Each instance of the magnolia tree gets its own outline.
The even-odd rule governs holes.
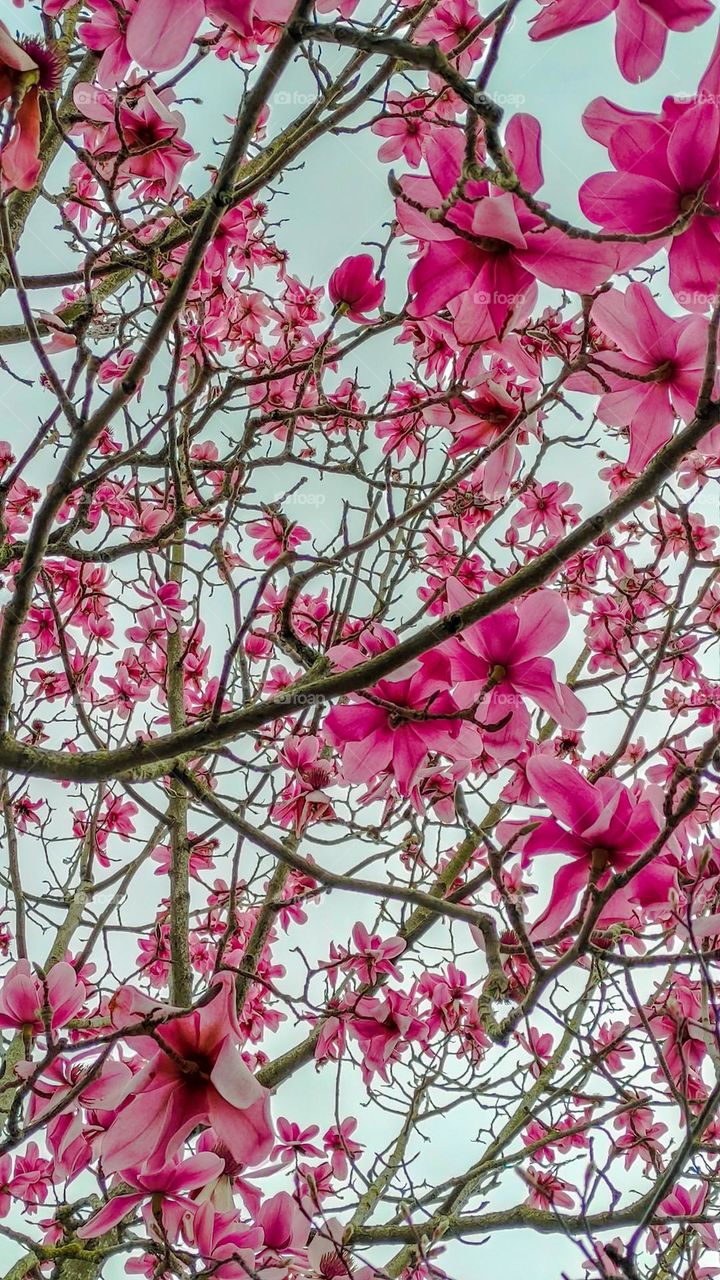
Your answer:
[[[465,0],[182,0],[15,0],[0,28],[3,441],[0,445],[0,801],[2,809],[0,1238],[4,1280],[170,1280],[466,1280],[487,1273],[663,1280],[720,1276],[720,837],[719,559],[720,54],[709,0],[508,0],[486,15]],[[496,90],[511,61],[611,16],[627,100],[576,104],[596,164],[570,193],[544,187],[540,122]],[[380,183],[381,219],[325,268],[322,241],[342,218],[300,178],[317,153],[342,194],[350,139],[366,166],[353,200]],[[704,23],[706,67],[681,96],[652,95],[673,59]]]

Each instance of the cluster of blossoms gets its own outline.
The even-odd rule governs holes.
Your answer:
[[[214,1276],[221,1280],[439,1280],[462,1274],[454,1240],[515,1226],[580,1237],[587,1274],[638,1279],[637,1261],[695,1280],[720,1276],[717,960],[720,955],[720,720],[717,483],[720,466],[720,40],[693,92],[642,113],[597,97],[581,120],[612,166],[581,183],[582,227],[555,213],[543,172],[541,122],[528,110],[506,116],[486,93],[518,7],[512,0],[486,18],[474,0],[402,0],[387,22],[357,0],[47,0],[32,10],[16,0],[17,18],[43,37],[0,29],[0,237],[23,324],[0,326],[0,341],[29,350],[32,367],[0,361],[0,377],[31,384],[36,423],[0,442],[0,800],[7,868],[2,877],[0,1232],[33,1257],[24,1274],[109,1279],[117,1265],[153,1280]],[[327,270],[309,267],[279,212],[312,143],[358,134],[383,175],[383,240],[348,244]],[[615,15],[617,67],[627,82],[645,81],[660,69],[670,32],[689,32],[712,18],[709,0],[535,0],[524,35],[537,43]],[[21,234],[41,198],[61,221],[64,269],[42,275],[25,260]],[[215,73],[235,89],[220,161],[196,104]],[[470,1149],[464,1173],[440,1131],[447,1122]],[[303,1104],[285,1083],[320,1073]],[[377,373],[388,358],[404,361],[399,378]]]

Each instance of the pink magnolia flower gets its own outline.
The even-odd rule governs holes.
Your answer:
[[[0,104],[5,104],[12,112],[10,133],[4,125],[5,142],[0,153],[0,169],[6,186],[25,191],[32,189],[37,183],[42,166],[39,154],[41,129],[40,91],[56,89],[60,79],[60,64],[56,54],[34,38],[28,38],[20,45],[13,39],[6,25],[0,21]]]
[[[177,1219],[194,1208],[193,1202],[181,1193],[198,1190],[219,1176],[223,1168],[223,1162],[219,1156],[210,1152],[202,1152],[185,1161],[170,1164],[152,1173],[126,1168],[117,1185],[128,1183],[138,1190],[111,1196],[106,1205],[75,1233],[81,1239],[91,1239],[101,1235],[118,1225],[124,1217],[146,1201],[150,1199],[152,1218],[161,1213],[168,1236],[174,1236],[165,1217],[168,1212]]]
[[[44,1010],[52,1030],[65,1025],[79,1013],[85,1002],[87,990],[72,966],[65,961],[58,962],[49,969],[44,982],[32,970],[30,963],[27,959],[19,959],[5,976],[0,989],[0,1029],[27,1029],[31,1035],[41,1034],[45,1031]]]
[[[479,35],[468,44],[468,40],[475,28],[480,26],[481,18],[476,0],[440,0],[423,19],[417,29],[416,34],[418,40],[425,43],[436,42],[443,51],[452,56],[453,52],[458,45],[464,46],[457,56],[457,64],[461,73],[466,75],[482,53],[486,39],[492,34],[491,29],[485,28],[483,35]]]
[[[390,680],[381,680],[363,697],[354,694],[349,702],[332,708],[324,723],[329,741],[341,751],[344,777],[351,782],[366,783],[386,769],[392,770],[400,795],[408,796],[431,752],[439,752],[450,757],[471,758],[478,750],[477,733],[472,726],[453,716],[459,708],[448,691],[449,665],[440,653],[435,653],[421,657],[413,674]]]
[[[324,1218],[317,1228],[307,1249],[307,1259],[311,1274],[319,1280],[378,1280],[378,1271],[368,1266],[356,1267],[354,1262],[343,1245],[345,1227],[337,1218]],[[443,1280],[441,1273],[434,1273],[434,1280]],[[415,1271],[416,1280],[421,1280],[420,1273]]]
[[[693,1189],[677,1185],[670,1194],[664,1198],[658,1207],[658,1216],[672,1217],[682,1221],[700,1216],[706,1211],[708,1192],[708,1186],[701,1183]],[[716,1251],[720,1242],[716,1228],[708,1223],[695,1223],[695,1230],[707,1249]]]
[[[480,620],[442,648],[450,662],[456,697],[460,706],[469,707],[479,702],[478,715],[484,727],[483,738],[487,750],[498,760],[503,762],[520,753],[529,736],[530,718],[525,699],[532,701],[561,725],[570,729],[579,729],[587,718],[584,706],[568,686],[558,681],[552,660],[545,655],[560,643],[569,628],[569,615],[563,600],[556,592],[542,589],[514,605],[497,610],[491,618]],[[474,597],[454,578],[447,589],[449,607],[456,609],[470,603]]]
[[[13,813],[19,832],[26,833],[34,826],[42,826],[42,821],[38,813],[44,806],[46,802],[42,799],[34,801],[27,792],[15,799],[12,804]]]
[[[349,1020],[350,1031],[358,1041],[362,1054],[360,1066],[364,1081],[369,1084],[376,1072],[387,1083],[387,1069],[391,1062],[396,1060],[412,1040],[423,1042],[427,1035],[424,1023],[415,1016],[416,1004],[413,997],[403,992],[390,989],[379,997],[362,997],[357,1003]]]
[[[532,786],[554,815],[541,821],[525,840],[523,846],[523,864],[541,854],[562,854],[571,857],[555,874],[549,904],[533,927],[534,936],[549,937],[570,919],[578,899],[594,873],[598,887],[604,887],[612,872],[625,871],[649,848],[661,828],[654,808],[649,799],[636,800],[627,787],[609,776],[591,783],[569,765],[557,759],[536,755],[526,765],[527,776]],[[644,905],[666,901],[674,880],[673,868],[659,856],[614,895],[601,914],[600,922],[609,923],[627,918],[635,904]]]
[[[518,495],[523,508],[515,517],[514,523],[518,527],[529,526],[528,533],[531,538],[542,529],[550,538],[559,538],[571,527],[575,526],[579,521],[580,505],[567,502],[573,492],[572,485],[564,482],[552,481],[546,484],[535,482]]]
[[[40,1156],[40,1150],[37,1142],[30,1142],[23,1154],[17,1155],[12,1179],[9,1184],[11,1196],[24,1202],[27,1212],[33,1213],[39,1204],[44,1204],[47,1199],[52,1181],[53,1169],[51,1162]]]
[[[665,1147],[660,1140],[669,1128],[664,1124],[655,1122],[653,1113],[649,1107],[635,1107],[619,1116],[614,1123],[614,1127],[626,1131],[614,1140],[614,1147],[618,1154],[622,1154],[625,1169],[630,1169],[638,1157],[642,1160],[646,1170],[652,1168],[657,1155],[664,1153]],[[616,1071],[623,1065],[618,1062],[613,1069],[609,1056],[605,1060],[609,1070]]]
[[[627,1032],[627,1028],[621,1021],[615,1021],[609,1024],[602,1025],[593,1039],[593,1047],[597,1054],[602,1054],[602,1060],[610,1071],[615,1074],[622,1070],[624,1058],[633,1058],[635,1052],[631,1044],[623,1039],[623,1033]]]
[[[708,1055],[706,1014],[704,1010],[700,984],[677,972],[673,977],[673,983],[664,991],[656,992],[647,1022],[662,1048],[664,1068],[692,1102],[701,1101],[707,1096],[707,1087],[703,1079],[704,1064]],[[652,1078],[661,1079],[661,1067]]]
[[[499,382],[487,376],[467,395],[453,397],[446,403],[431,406],[424,412],[427,420],[447,427],[454,437],[447,454],[451,459],[486,448],[507,432],[520,411],[521,405]],[[489,500],[504,496],[519,462],[519,452],[517,448],[517,432],[511,432],[503,444],[495,448],[483,466],[482,478],[483,496]]]
[[[374,984],[381,974],[398,979],[400,975],[393,961],[405,950],[406,942],[398,936],[383,939],[377,934],[370,935],[363,923],[359,922],[354,925],[352,932],[352,939],[354,950],[349,951],[342,963],[344,968],[351,969],[356,972],[361,983]]]
[[[659,67],[663,58],[669,31],[688,31],[705,22],[715,10],[711,0],[538,0],[543,8],[530,20],[530,39],[541,41],[598,22],[614,12],[616,20],[615,53],[619,68],[625,80],[635,83],[648,79]]]
[[[102,54],[96,72],[96,80],[102,87],[111,87],[126,76],[133,60],[127,48],[126,36],[129,19],[137,0],[90,0],[91,19],[78,25],[78,36],[88,48]]]
[[[615,170],[592,175],[580,188],[579,199],[583,214],[609,232],[648,234],[660,232],[696,207],[698,211],[687,228],[673,236],[669,249],[669,283],[674,296],[687,311],[707,312],[715,295],[720,268],[720,235],[717,213],[720,208],[720,174],[718,170],[718,138],[720,131],[720,109],[716,93],[701,93],[697,99],[683,104],[667,98],[660,115],[626,112],[604,99],[593,101],[582,119],[587,133],[606,147]],[[657,239],[646,246],[646,257],[661,245]]]
[[[529,1194],[526,1202],[533,1207],[544,1210],[566,1208],[572,1208],[574,1204],[573,1189],[565,1180],[560,1178],[549,1170],[543,1171],[531,1165],[528,1170],[521,1172],[521,1176],[529,1188]]]
[[[335,768],[331,760],[326,758],[328,750],[321,738],[314,734],[289,735],[278,754],[278,758],[284,767],[292,771],[292,775],[271,812],[271,816],[283,826],[293,827],[298,833],[311,823],[333,821],[336,817],[330,797],[325,789],[333,779]]]
[[[465,184],[463,198],[454,198],[442,222],[430,221],[415,206],[428,209],[441,206],[458,184],[463,161],[463,137],[451,133],[447,144],[427,150],[431,178],[410,176],[403,178],[396,212],[401,226],[424,247],[410,274],[411,316],[433,316],[443,307],[450,306],[457,338],[464,345],[499,337],[528,320],[537,297],[537,282],[582,293],[591,293],[618,268],[619,249],[569,237],[555,228],[549,228],[512,193],[498,193],[486,183],[471,181]],[[525,188],[535,194],[544,181],[540,160],[540,125],[532,115],[515,115],[506,129],[506,146]]]
[[[466,973],[450,963],[445,970],[435,973],[428,972],[422,975],[418,984],[419,989],[430,1005],[430,1011],[426,1019],[429,1034],[433,1036],[441,1030],[448,1031],[456,1031],[460,1025],[464,1016],[469,1012],[472,1001],[471,988]]]
[[[272,1277],[284,1275],[291,1258],[301,1260],[310,1229],[311,1220],[308,1214],[288,1192],[281,1191],[264,1201],[256,1216],[256,1222],[263,1235],[263,1253],[258,1262],[259,1268],[258,1275]]]
[[[266,564],[271,564],[285,552],[294,550],[301,544],[310,540],[312,534],[300,524],[289,522],[277,515],[269,515],[267,519],[255,522],[247,526],[247,535],[255,541],[254,554]]]
[[[268,1155],[273,1143],[268,1092],[257,1083],[239,1054],[242,1037],[235,1007],[235,984],[233,976],[224,971],[215,978],[213,998],[187,1015],[152,1001],[134,987],[121,988],[112,1002],[112,1023],[119,1028],[132,1026],[153,1014],[178,1014],[155,1028],[156,1039],[132,1036],[132,1044],[148,1061],[133,1080],[132,1098],[118,1113],[102,1141],[102,1163],[106,1173],[135,1169],[155,1173],[168,1162],[198,1125],[213,1126],[235,1159],[247,1164],[258,1164]]]
[[[352,1136],[357,1127],[357,1120],[351,1117],[341,1122],[339,1127],[334,1126],[327,1130],[323,1136],[323,1143],[325,1150],[329,1157],[333,1175],[338,1181],[345,1181],[349,1175],[350,1162],[354,1163],[364,1150],[364,1146],[355,1141]]]
[[[376,276],[372,257],[368,254],[347,257],[331,274],[328,286],[328,292],[331,300],[336,307],[341,307],[350,319],[358,323],[362,323],[368,321],[368,314],[374,311],[381,305],[385,291],[384,282],[379,281]]]
[[[402,155],[411,167],[416,168],[420,165],[423,153],[423,143],[430,136],[432,131],[430,121],[423,117],[428,102],[423,95],[407,97],[397,92],[388,93],[385,105],[386,114],[372,124],[372,132],[377,135],[386,139],[379,149],[378,158],[382,161],[389,161],[397,159]]]
[[[271,1159],[279,1159],[281,1164],[287,1164],[301,1156],[312,1156],[320,1158],[323,1153],[312,1141],[320,1131],[318,1125],[312,1125],[305,1129],[301,1129],[299,1125],[282,1117],[278,1117],[276,1127],[279,1140],[274,1147],[271,1153]]]
[[[173,108],[174,97],[170,89],[157,93],[146,84],[132,87],[118,104],[111,93],[92,85],[82,83],[75,88],[74,100],[85,120],[76,126],[76,130],[84,135],[94,153],[101,158],[97,162],[107,175],[115,177],[116,164],[115,155],[122,150],[124,157],[117,170],[117,181],[140,179],[142,193],[167,200],[175,192],[184,166],[197,155],[183,137],[185,122],[181,113]]]
[[[600,419],[612,427],[630,426],[630,448],[627,467],[638,474],[654,454],[670,439],[676,414],[687,422],[692,418],[703,378],[706,359],[708,327],[702,316],[669,317],[658,305],[646,284],[632,283],[624,293],[614,289],[598,297],[593,304],[592,317],[596,325],[616,345],[617,351],[601,351],[598,356],[598,377],[592,375],[592,364],[587,372],[568,380],[572,388],[596,393],[605,387],[596,410]]]
[[[211,1274],[218,1280],[238,1280],[239,1275],[244,1276],[256,1274],[256,1252],[262,1245],[262,1232],[257,1226],[245,1227],[239,1221],[236,1211],[223,1213],[216,1210],[212,1202],[208,1201],[201,1204],[195,1213],[191,1226],[192,1240],[204,1261],[212,1263]]]
[[[229,25],[234,32],[246,37],[252,34],[253,0],[139,0],[127,27],[127,48],[132,58],[142,66],[157,71],[169,70],[183,61],[202,22],[207,17],[218,25]]]
[[[157,612],[161,614],[164,628],[170,632],[174,632],[177,628],[180,616],[186,606],[186,602],[181,596],[181,589],[179,583],[172,581],[161,582],[153,576],[147,589],[136,584],[137,594],[150,601]],[[128,631],[128,638],[137,638]]]

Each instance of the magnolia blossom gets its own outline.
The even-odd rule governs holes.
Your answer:
[[[117,1028],[132,1027],[159,1014],[176,1015],[156,1026],[155,1038],[132,1036],[132,1046],[144,1055],[147,1062],[133,1080],[132,1096],[119,1111],[102,1142],[102,1163],[107,1174],[134,1169],[155,1175],[179,1150],[185,1140],[198,1125],[212,1126],[235,1158],[246,1164],[259,1164],[273,1146],[268,1092],[260,1087],[246,1066],[240,1052],[242,1037],[235,1008],[235,983],[230,973],[220,973],[214,981],[212,997],[188,1015],[154,1002],[132,987],[123,988],[114,998],[112,1008],[113,1023]]]
[[[331,275],[328,286],[328,293],[335,306],[343,309],[350,319],[360,323],[366,322],[370,313],[376,310],[382,302],[386,286],[376,278],[373,260],[369,254],[363,254],[346,258]]]
[[[479,746],[472,727],[456,717],[458,705],[447,690],[450,667],[440,655],[430,655],[420,660],[419,669],[410,676],[379,681],[368,693],[368,697],[355,697],[346,704],[333,707],[324,724],[330,741],[341,750],[344,777],[351,782],[367,782],[387,767],[391,770],[401,795],[408,795],[431,751],[451,756],[472,756]]]
[[[518,605],[498,610],[491,618],[476,623],[443,648],[449,660],[457,699],[461,706],[478,705],[477,717],[483,725],[485,746],[497,759],[503,761],[520,752],[529,735],[530,719],[525,700],[531,700],[556,721],[570,729],[582,727],[586,714],[583,705],[570,688],[557,680],[553,662],[545,655],[560,643],[570,626],[567,608],[557,593],[544,589],[528,597]],[[455,580],[447,588],[449,606],[456,609],[472,602],[473,596]]]
[[[34,1036],[44,1033],[47,1025],[53,1030],[64,1026],[81,1011],[86,999],[86,989],[72,965],[64,961],[54,964],[43,978],[35,974],[28,959],[19,959],[5,976],[0,987],[0,1027],[27,1031]]]
[[[222,1171],[223,1163],[219,1156],[210,1152],[203,1152],[181,1163],[171,1164],[152,1174],[126,1168],[117,1185],[129,1183],[138,1190],[113,1195],[106,1205],[76,1232],[80,1239],[92,1239],[104,1234],[116,1226],[131,1212],[147,1200],[151,1200],[153,1216],[160,1210],[168,1234],[175,1234],[169,1227],[166,1216],[169,1212],[181,1216],[194,1208],[193,1202],[187,1198],[187,1193],[204,1187]]]
[[[566,855],[571,859],[556,872],[548,906],[532,927],[533,937],[548,938],[569,921],[581,894],[592,878],[601,889],[613,872],[629,870],[638,857],[648,850],[661,828],[655,809],[649,798],[637,800],[624,785],[609,776],[590,784],[577,770],[558,760],[537,755],[526,764],[526,773],[534,789],[555,816],[543,819],[525,839],[523,845],[523,862],[525,866],[536,856],[544,854]],[[675,878],[672,866],[659,854],[637,873],[624,888],[617,891],[603,910],[599,923],[610,923],[630,916],[634,906],[666,901]]]
[[[39,41],[29,37],[21,45],[14,40],[5,24],[0,21],[0,100],[12,113],[12,126],[0,153],[0,170],[6,187],[27,191],[36,186],[42,167],[40,156],[41,126],[40,91],[56,89],[60,78],[60,64],[57,55]]]
[[[613,427],[630,426],[630,450],[627,462],[628,469],[638,473],[671,436],[676,415],[687,421],[692,418],[704,375],[707,354],[708,324],[702,317],[671,318],[661,309],[646,285],[633,282],[624,293],[614,289],[599,296],[593,304],[592,316],[596,325],[613,344],[613,349],[600,351],[589,371],[568,380],[570,387],[595,393],[602,392],[596,411],[601,420]]]
[[[660,66],[664,55],[669,31],[689,31],[706,21],[714,11],[712,0],[539,0],[542,8],[531,20],[530,35],[532,40],[544,40],[597,22],[614,12],[616,21],[615,52],[618,65],[624,78],[634,83],[648,79]]]
[[[592,175],[580,188],[579,199],[584,215],[609,232],[653,235],[657,238],[640,248],[647,258],[659,246],[658,234],[680,223],[668,250],[669,284],[678,302],[688,311],[703,313],[709,310],[715,295],[720,264],[720,236],[717,213],[720,208],[720,176],[718,170],[718,139],[720,135],[720,110],[717,93],[702,88],[697,98],[683,103],[667,99],[660,114],[634,113],[618,108],[603,98],[591,103],[582,120],[589,135],[607,147],[613,170]]]
[[[410,275],[411,315],[424,317],[451,303],[456,337],[463,344],[495,339],[527,321],[537,298],[537,281],[582,293],[591,293],[613,273],[623,255],[619,249],[572,238],[546,224],[517,197],[508,192],[498,192],[485,182],[465,181],[462,198],[455,198],[443,221],[429,221],[417,209],[440,207],[457,185],[462,166],[462,139],[453,134],[451,144],[427,152],[431,177],[407,177],[402,181],[397,210],[402,228],[419,241],[423,250]],[[540,125],[531,115],[515,115],[507,127],[507,146],[524,187],[533,194],[542,186],[543,176],[540,160]]]
[[[125,94],[117,111],[112,92],[84,83],[75,87],[74,100],[83,116],[90,124],[80,123],[76,127],[86,138],[101,159],[100,167],[109,174],[116,172],[122,181],[141,180],[145,193],[169,198],[177,188],[183,167],[197,155],[183,137],[185,122],[181,113],[173,108],[174,97],[170,89],[158,94],[146,84]],[[117,167],[112,157],[120,151],[124,157]]]
[[[183,61],[198,30],[206,16],[218,25],[228,24],[236,33],[246,36],[252,32],[253,0],[138,0],[127,28],[127,46],[130,56],[142,66],[158,71],[168,70]]]

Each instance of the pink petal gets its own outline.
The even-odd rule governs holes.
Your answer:
[[[611,246],[586,240],[570,238],[561,231],[551,228],[527,237],[528,248],[518,253],[519,259],[539,280],[548,285],[581,293],[589,293],[606,281],[615,269],[615,253]]]
[[[618,128],[628,123],[635,125],[638,119],[638,114],[626,108],[620,107],[604,97],[597,97],[591,101],[582,116],[582,123],[588,136],[605,147],[609,146]],[[655,119],[648,115],[647,119]]]
[[[257,1081],[243,1061],[236,1042],[228,1036],[218,1055],[210,1077],[212,1083],[225,1100],[239,1110],[245,1110],[259,1102],[263,1102],[269,1098],[268,1094]]]
[[[629,286],[624,294],[615,289],[600,295],[593,304],[592,317],[601,330],[616,343],[624,355],[639,361],[647,360],[649,354],[656,356],[660,364],[669,345],[668,337],[669,319],[654,300],[646,285],[634,283]]]
[[[648,8],[637,0],[619,0],[616,16],[615,55],[622,76],[630,83],[639,83],[651,77],[662,62],[667,38],[667,29]]]
[[[720,128],[720,111],[715,101],[703,100],[687,109],[674,126],[668,147],[668,161],[678,184],[684,192],[692,193],[698,190],[710,174],[712,166],[716,161],[718,132]]]
[[[706,313],[710,308],[717,292],[720,273],[720,229],[715,218],[696,216],[687,231],[673,238],[669,253],[669,277],[670,287],[676,299],[685,310],[698,313]]]
[[[549,902],[545,910],[533,926],[530,932],[532,938],[549,938],[573,917],[580,895],[588,882],[589,870],[588,864],[583,860],[577,859],[559,868],[554,878]]]
[[[592,175],[580,188],[579,200],[582,211],[588,219],[612,231],[637,234],[658,231],[672,224],[678,215],[680,206],[679,193],[655,179],[640,175],[625,173],[606,172]]]
[[[567,606],[558,592],[542,588],[524,599],[517,607],[519,623],[515,648],[517,659],[526,659],[551,652],[563,639],[569,630],[569,618]]]
[[[627,465],[634,473],[639,474],[660,448],[671,438],[674,422],[674,415],[667,396],[660,394],[661,388],[657,387],[650,389],[637,406],[636,416],[631,423],[630,446]]]
[[[512,195],[505,193],[495,197],[489,197],[478,202],[474,209],[472,228],[473,234],[503,241],[516,248],[525,248],[526,240],[519,223],[515,201]]]
[[[133,1209],[143,1202],[144,1196],[140,1194],[127,1194],[115,1196],[84,1225],[76,1230],[77,1237],[81,1239],[92,1239],[109,1231],[114,1227]]]
[[[214,977],[212,985],[216,993],[213,999],[204,1004],[196,1011],[198,1044],[204,1053],[211,1055],[224,1043],[231,1032],[239,1042],[243,1037],[237,1018],[235,999],[235,976],[228,972],[222,972]]]
[[[340,748],[345,742],[362,740],[381,729],[387,721],[387,713],[381,708],[367,702],[353,702],[334,707],[328,715],[325,722],[325,728],[332,743]]]
[[[583,832],[588,825],[597,820],[603,807],[602,799],[599,793],[579,772],[560,760],[543,757],[534,757],[526,765],[526,773],[531,785],[562,824],[577,832]]]
[[[142,1166],[153,1153],[157,1154],[161,1139],[167,1127],[168,1117],[173,1109],[174,1095],[180,1092],[176,1080],[169,1080],[159,1087],[143,1090],[125,1107],[118,1114],[103,1138],[101,1151],[103,1171],[108,1174]],[[166,1162],[164,1149],[160,1153],[160,1166]]]
[[[405,796],[409,794],[410,788],[427,757],[428,747],[419,732],[409,725],[402,725],[393,732],[392,749],[392,768],[400,793]]]
[[[209,1100],[209,1122],[237,1161],[250,1166],[258,1166],[269,1154],[276,1140],[271,1121],[268,1095],[244,1111],[239,1111],[213,1090]]]
[[[715,7],[710,0],[644,0],[647,7],[654,11],[665,25],[672,30],[677,31],[687,32],[704,23],[715,12]]]
[[[463,243],[457,236],[450,241],[429,244],[421,257],[415,264],[410,274],[409,287],[412,298],[410,313],[415,316],[423,316],[433,314],[463,291],[470,288],[476,276],[482,257],[473,247]]]
[[[579,729],[585,722],[587,714],[583,705],[569,687],[558,682],[555,674],[554,665],[549,658],[534,658],[533,660],[513,666],[511,674],[512,685],[523,694],[529,697],[559,724],[568,729]]]
[[[37,184],[43,166],[39,157],[41,122],[38,89],[33,87],[27,91],[15,116],[15,125],[10,141],[4,146],[0,160],[3,174],[9,185],[22,191],[29,191]]]
[[[209,16],[219,25],[227,25],[240,35],[247,38],[252,34],[253,26],[253,0],[209,0],[208,7]]]
[[[522,860],[525,867],[533,857],[548,854],[567,854],[573,857],[587,859],[588,848],[584,840],[565,829],[553,817],[542,821],[525,839],[522,849]]]
[[[139,65],[157,71],[169,70],[182,63],[205,16],[205,0],[140,0],[127,26],[127,47],[131,56]]]
[[[602,20],[615,8],[618,0],[551,0],[551,3],[544,5],[538,14],[531,19],[530,28],[530,38],[539,41],[554,37]]]
[[[541,127],[539,121],[533,116],[527,113],[516,113],[507,124],[505,139],[506,150],[521,181],[524,188],[533,194],[542,187],[544,180],[541,159]]]

